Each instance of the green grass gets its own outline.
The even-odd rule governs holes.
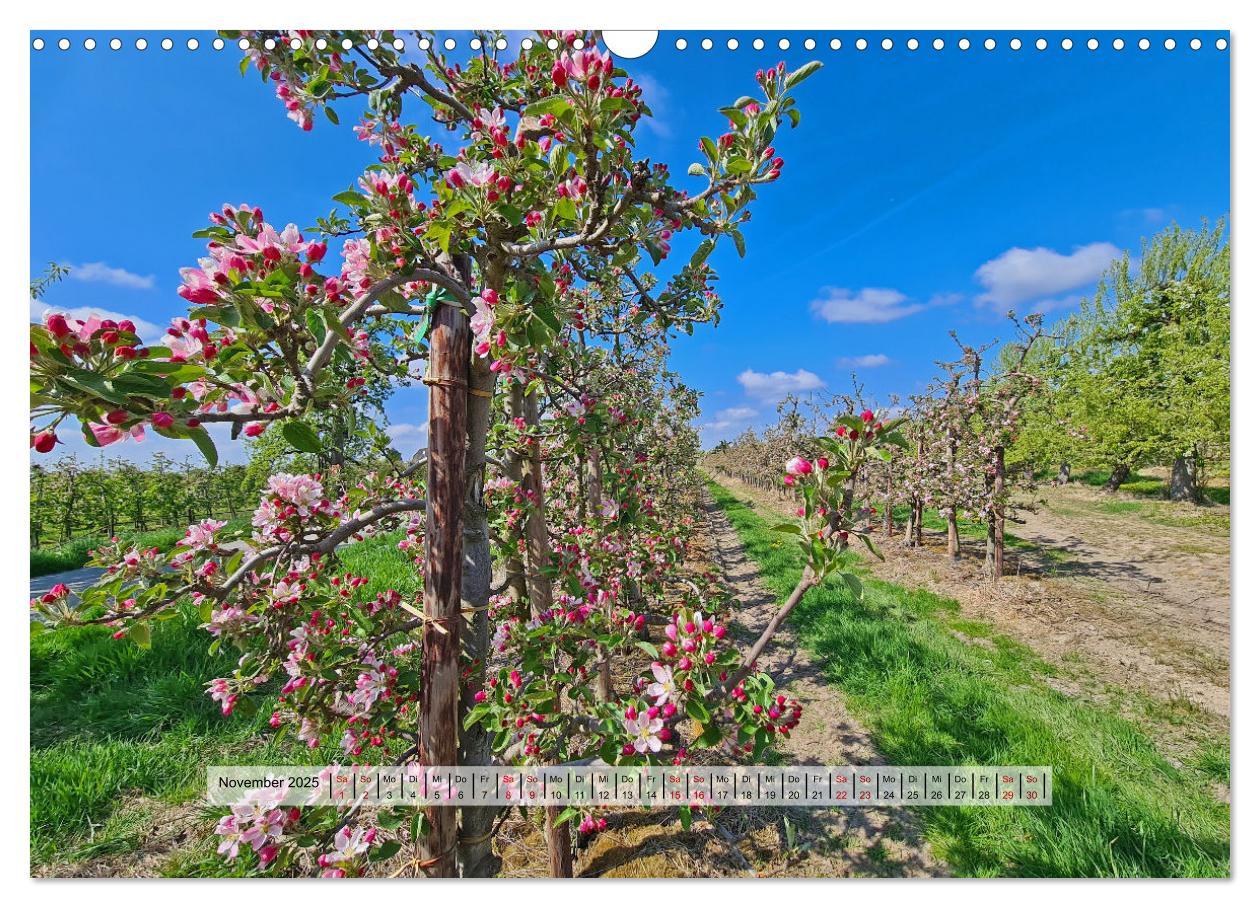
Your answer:
[[[199,799],[204,791],[206,766],[218,763],[323,763],[340,751],[335,742],[314,752],[288,739],[277,740],[266,722],[274,704],[271,696],[256,697],[257,713],[224,717],[204,691],[209,679],[229,675],[236,665],[233,651],[208,654],[211,637],[200,628],[192,607],[183,607],[178,616],[155,626],[151,648],[145,651],[128,640],[115,640],[102,627],[66,628],[34,634],[31,640],[31,865],[133,854],[161,810]],[[396,546],[400,534],[390,534],[345,548],[339,554],[347,569],[368,577],[371,592],[392,588],[408,594],[420,586],[414,569]],[[157,872],[173,875],[230,875],[240,871],[212,857],[212,817],[197,825],[193,843],[169,857]]]
[[[1053,765],[1053,806],[1036,808],[924,808],[919,811],[931,846],[960,876],[1131,877],[1223,876],[1229,873],[1229,807],[1214,797],[1211,786],[1220,779],[1224,740],[1205,750],[1197,766],[1177,769],[1137,724],[1100,705],[1075,700],[1048,687],[1043,677],[1054,672],[1033,651],[978,622],[960,620],[958,603],[923,590],[912,591],[864,576],[865,595],[860,602],[834,577],[807,595],[791,621],[831,682],[842,688],[851,709],[869,727],[888,762],[906,765]],[[785,596],[800,578],[800,551],[770,530],[768,520],[720,486],[710,485],[715,499],[727,514],[772,591]],[[977,642],[961,641],[953,631],[964,631]]]
[[[1169,485],[1167,481],[1157,477],[1139,473],[1132,475],[1130,479],[1119,486],[1119,491],[1135,495],[1156,498],[1167,498],[1169,494]],[[1103,470],[1091,470],[1073,476],[1071,480],[1095,487],[1103,487],[1110,477],[1110,472]],[[1230,486],[1210,486],[1203,490],[1204,497],[1217,504],[1229,506],[1230,502]]]
[[[1102,500],[1089,504],[1093,510],[1107,514],[1134,517],[1161,525],[1176,528],[1196,528],[1220,534],[1228,535],[1230,528],[1230,514],[1219,513],[1209,509],[1182,509],[1173,504],[1157,501],[1127,500]]]
[[[30,576],[35,577],[77,569],[87,565],[90,551],[99,547],[108,541],[108,537],[102,535],[75,538],[63,544],[33,548],[30,552]],[[124,532],[118,534],[120,539],[143,548],[156,547],[165,551],[173,547],[185,534],[186,526],[159,529],[142,533]],[[241,517],[228,522],[225,530],[237,530],[248,526],[248,518]]]

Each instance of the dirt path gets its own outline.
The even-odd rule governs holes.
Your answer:
[[[926,532],[924,549],[905,549],[900,538],[876,540],[887,560],[869,562],[877,577],[911,588],[924,588],[959,601],[964,617],[985,621],[1012,638],[1028,645],[1061,671],[1046,682],[1070,694],[1116,700],[1118,691],[1140,691],[1157,704],[1187,705],[1220,730],[1229,728],[1229,537],[1215,517],[1215,511],[1103,493],[1073,486],[1038,491],[1037,511],[1021,514],[1024,524],[1008,523],[1008,531],[1032,545],[1008,551],[1008,577],[996,586],[982,578],[983,544],[964,539],[962,562],[954,563],[945,555],[943,533]],[[792,502],[723,477],[724,486],[776,513],[791,514]],[[1169,740],[1176,751],[1177,729],[1169,728]],[[1125,708],[1141,712],[1142,703],[1121,704]]]
[[[1229,715],[1230,596],[1230,542],[1227,533],[1194,526],[1193,508],[1161,502],[1107,498],[1095,490],[1070,487],[1048,491],[1035,511],[1022,515],[1023,524],[1014,528],[1019,537],[1042,548],[1057,550],[1067,555],[1050,573],[1055,581],[1088,591],[1101,607],[1094,611],[1094,621],[1111,641],[1115,656],[1153,682],[1165,685],[1169,695],[1183,694],[1219,715]]]
[[[912,812],[891,808],[887,809],[747,810],[732,811],[722,820],[752,864],[764,866],[763,875],[823,877],[862,876],[947,876],[947,867],[933,856],[918,832]],[[885,764],[867,731],[848,712],[838,688],[828,684],[789,629],[783,629],[762,658],[760,665],[804,705],[803,720],[789,740],[778,746],[788,763],[826,765]],[[712,544],[712,556],[740,605],[736,616],[743,629],[762,627],[780,604],[763,585],[756,567],[748,558],[735,530],[714,502],[706,498],[701,527]],[[787,863],[781,860],[785,815],[794,829],[803,852]]]

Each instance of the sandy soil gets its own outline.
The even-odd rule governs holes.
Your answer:
[[[924,549],[905,549],[900,538],[876,540],[887,560],[870,562],[876,576],[913,588],[921,587],[958,600],[966,617],[989,622],[1001,632],[1025,644],[1064,671],[1047,682],[1076,695],[1115,697],[1116,688],[1142,692],[1158,702],[1192,704],[1213,726],[1229,727],[1230,603],[1228,508],[1178,505],[1070,486],[1039,490],[1032,510],[1019,513],[1022,524],[1008,523],[1008,531],[1032,545],[1007,551],[1009,576],[996,586],[983,578],[983,543],[964,539],[962,562],[952,562],[945,553],[943,533],[926,532]],[[780,513],[791,514],[794,503],[723,477],[723,482],[739,495]]]

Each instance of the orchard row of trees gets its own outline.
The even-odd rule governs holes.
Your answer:
[[[186,458],[179,462],[159,453],[143,466],[124,459],[100,460],[92,465],[73,455],[63,456],[50,464],[34,463],[29,467],[31,546],[63,543],[78,537],[111,536],[127,531],[144,532],[169,527],[183,527],[205,518],[234,519],[253,510],[262,481],[247,465],[208,466],[203,459]]]
[[[1012,319],[1015,339],[1006,345],[969,346],[951,332],[958,355],[937,365],[937,373],[921,394],[878,402],[864,400],[861,390],[827,400],[790,398],[780,405],[777,424],[718,445],[707,457],[710,468],[763,488],[782,487],[784,464],[796,456],[816,457],[812,439],[839,414],[864,411],[875,426],[893,414],[904,419],[905,449],[890,449],[887,458],[872,460],[856,479],[857,497],[879,503],[884,535],[903,534],[907,546],[922,543],[924,512],[936,511],[945,522],[949,556],[961,558],[959,519],[978,521],[985,527],[986,570],[994,580],[1003,576],[1003,537],[1007,519],[1018,519],[1012,497],[1049,474],[1064,482],[1072,467],[1107,470],[1113,492],[1135,470],[1154,465],[1170,468],[1172,498],[1198,501],[1206,478],[1229,463],[1229,250],[1223,221],[1191,232],[1172,226],[1144,245],[1139,262],[1123,257],[1107,271],[1093,300],[1048,329],[1040,315]]]
[[[1039,315],[1020,320],[1011,315],[1018,339],[985,367],[985,356],[992,348],[971,348],[951,333],[959,351],[956,359],[938,363],[938,374],[923,393],[902,401],[894,398],[881,407],[864,399],[861,389],[828,401],[803,402],[793,398],[781,403],[779,422],[759,435],[749,429],[732,443],[721,444],[707,457],[711,469],[766,488],[778,482],[792,487],[790,463],[796,458],[816,459],[821,453],[816,438],[819,427],[841,419],[839,431],[854,439],[881,431],[894,420],[905,444],[886,448],[853,475],[848,500],[871,502],[867,515],[888,537],[895,534],[894,510],[904,507],[904,536],[907,546],[922,545],[925,511],[936,510],[946,520],[949,555],[961,559],[960,518],[981,522],[986,528],[986,570],[994,580],[1003,575],[1005,525],[1013,510],[1012,496],[1020,484],[1009,457],[1026,401],[1042,389],[1042,381],[1025,369],[1029,353],[1045,336]],[[845,423],[843,414],[859,412],[858,422]],[[783,463],[789,464],[788,476],[783,475]]]
[[[183,273],[188,316],[175,319],[161,346],[144,346],[129,325],[53,314],[32,327],[32,446],[47,452],[73,416],[89,444],[109,445],[139,427],[192,442],[214,463],[210,422],[311,455],[314,468],[268,476],[239,549],[218,521],[199,521],[169,555],[107,547],[98,554],[107,574],[75,604],[59,589],[32,603],[48,624],[101,624],[120,639],[146,645],[152,624],[191,597],[216,643],[239,651],[238,670],[206,687],[225,714],[256,708],[261,695],[279,693],[271,725],[312,747],[335,746],[346,762],[415,762],[428,766],[561,763],[595,759],[629,765],[754,757],[800,722],[801,710],[757,667],[760,654],[808,589],[839,569],[843,543],[866,532],[846,489],[865,461],[902,440],[881,430],[819,441],[832,466],[799,485],[809,514],[789,529],[809,558],[799,584],[751,647],[740,648],[728,632],[731,603],[691,556],[697,398],[667,367],[671,337],[715,321],[720,304],[708,258],[720,240],[742,252],[749,207],[786,165],[773,146],[778,131],[801,120],[792,93],[820,64],[757,71],[746,94],[720,110],[720,134],[701,137],[685,190],[664,166],[635,156],[635,131],[649,111],[639,86],[587,32],[542,33],[532,46],[508,54],[492,32],[469,60],[451,61],[430,38],[418,60],[396,51],[394,32],[245,33],[251,62],[300,128],[366,104],[355,134],[379,155],[311,234],[275,226],[254,206],[225,206],[202,232],[208,255]],[[219,821],[222,853],[260,872],[354,875],[412,845],[411,870],[439,876],[492,874],[498,809],[444,806],[386,811],[372,827],[354,811],[280,811],[269,794],[255,794]],[[420,377],[428,388],[428,446],[403,457],[384,450],[372,470],[347,479],[344,453],[379,430],[353,415],[375,380],[392,389]],[[386,530],[398,531],[423,583],[419,598],[391,590],[372,596],[338,565],[338,546]],[[574,837],[600,828],[598,812],[547,810],[544,825],[552,873],[571,875]],[[418,102],[431,120],[423,128],[403,117]],[[690,256],[670,254],[688,232]]]

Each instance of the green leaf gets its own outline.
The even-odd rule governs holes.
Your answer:
[[[717,147],[711,138],[707,137],[702,137],[701,142],[702,149],[710,161],[715,163],[718,159],[719,155]]]
[[[299,420],[286,422],[281,430],[283,436],[296,450],[306,453],[317,453],[323,449],[318,436],[307,423]]]
[[[434,223],[426,230],[426,236],[437,242],[444,252],[449,252],[449,246],[452,231],[450,227],[439,223]]]
[[[745,256],[746,250],[745,239],[741,231],[733,228],[730,233],[738,254],[741,258]]]
[[[128,631],[128,637],[143,649],[149,649],[151,646],[151,634],[149,625],[146,623],[136,623],[131,626]]]
[[[211,468],[217,467],[218,460],[217,448],[211,436],[202,426],[188,429],[188,437],[192,439],[203,455]]]
[[[491,707],[489,703],[481,703],[470,710],[465,716],[463,722],[463,726],[464,730],[468,730],[478,723],[482,718],[490,712]]]
[[[690,261],[690,265],[694,268],[704,263],[713,250],[716,244],[714,240],[710,238],[706,238],[697,248]]]
[[[697,698],[692,698],[687,701],[685,708],[688,715],[697,721],[703,723],[708,722],[710,718],[710,714],[702,702]]]
[[[335,111],[331,106],[325,105],[323,109],[329,121],[335,125],[339,125],[339,118]]]
[[[391,840],[372,850],[371,855],[371,860],[375,862],[385,861],[397,854],[401,848],[401,842],[395,840]]]
[[[864,533],[858,533],[857,536],[865,545],[871,553],[881,561],[885,560],[885,559],[881,552],[876,548],[868,535]]]
[[[634,105],[631,101],[623,97],[607,97],[600,101],[600,108],[601,112],[613,112],[628,109],[633,109]]]
[[[796,535],[801,532],[801,528],[798,524],[792,523],[781,523],[771,527],[771,531]]]
[[[129,396],[162,397],[168,396],[170,392],[169,382],[155,376],[132,371],[128,371],[115,376],[110,383],[114,390]]]
[[[533,310],[533,315],[545,323],[554,334],[559,334],[562,329],[561,323],[550,306],[544,303],[539,303]]]
[[[571,109],[568,100],[562,96],[556,95],[535,102],[527,106],[521,114],[526,117],[541,117],[549,113],[558,118],[566,111]]]
[[[659,652],[656,646],[646,641],[637,641],[636,645],[646,653],[654,660],[659,660]]]
[[[115,391],[108,381],[101,376],[87,370],[75,368],[66,371],[54,379],[55,383],[68,386],[72,389],[86,395],[103,399],[111,403],[126,405],[125,395]]]
[[[685,832],[689,830],[692,822],[692,809],[688,806],[679,806],[679,817],[682,828]]]
[[[569,806],[560,812],[553,823],[553,829],[558,827],[579,815],[581,811],[577,807]]]
[[[403,814],[400,810],[395,809],[383,811],[378,815],[376,825],[385,830],[390,831],[397,829],[401,824],[404,818]]]
[[[365,206],[366,202],[365,198],[359,193],[352,190],[347,190],[337,194],[332,197],[333,201],[354,208],[360,208]]]
[[[816,71],[822,67],[821,61],[814,60],[807,63],[788,75],[785,81],[785,88],[790,89],[802,82]]]
[[[310,309],[306,311],[305,320],[308,329],[314,337],[317,344],[322,342],[327,332],[327,328],[324,322],[323,315],[320,310]]]

